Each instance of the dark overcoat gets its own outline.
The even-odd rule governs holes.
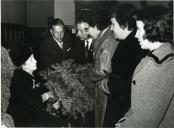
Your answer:
[[[51,127],[52,126],[61,126],[62,122],[58,119],[50,115],[45,110],[45,105],[42,101],[41,94],[42,94],[48,91],[47,89],[43,87],[43,85],[39,87],[35,87],[33,76],[21,69],[16,69],[11,80],[10,91],[11,97],[9,101],[9,105],[7,109],[7,113],[9,113],[12,117],[14,121],[15,126],[18,127],[27,127],[42,126],[46,127],[47,126]]]
[[[108,102],[105,120],[105,126],[114,126],[115,122],[117,122],[128,110],[130,106],[130,96],[131,88],[130,88],[132,77],[134,70],[143,57],[145,57],[146,53],[146,51],[142,50],[137,39],[136,37],[135,39],[135,31],[133,31],[123,40],[121,40],[116,50],[112,59],[112,72],[109,78],[108,86],[110,93],[109,97],[108,98]]]

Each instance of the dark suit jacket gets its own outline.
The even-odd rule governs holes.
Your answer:
[[[70,47],[71,48],[72,43],[71,36],[67,33],[65,33],[63,40],[63,51],[57,43],[53,38],[51,34],[49,34],[47,38],[43,40],[43,41],[40,45],[39,53],[38,66],[38,70],[44,70],[48,68],[53,64],[57,63],[61,63],[62,60],[70,58],[71,52],[71,50],[67,51]]]
[[[76,37],[74,37],[72,51],[72,57],[75,61],[77,63],[82,64],[89,63],[93,63],[93,56],[92,47],[92,43],[89,49],[88,50],[87,54],[86,56],[85,49],[85,41],[83,41]]]

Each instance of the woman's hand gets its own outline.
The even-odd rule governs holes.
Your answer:
[[[59,106],[59,101],[55,102],[57,103],[54,103],[52,107],[56,109],[58,109],[60,105]]]
[[[50,98],[54,98],[54,94],[53,91],[48,91],[50,92],[47,92],[41,95],[43,102],[44,102]]]

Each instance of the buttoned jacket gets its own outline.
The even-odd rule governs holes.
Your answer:
[[[125,116],[127,119],[121,123],[121,128],[170,128],[174,127],[174,51],[172,47],[169,43],[165,43],[151,53],[142,60],[137,67],[134,73],[131,88],[132,86],[131,97],[131,108]]]
[[[95,82],[99,81],[105,78],[106,77],[106,73],[110,73],[112,72],[111,61],[112,58],[116,48],[118,44],[110,30],[108,28],[102,31],[101,31],[97,38],[94,40],[93,40],[92,44],[94,49],[93,50],[93,54],[94,64],[89,73],[91,79]]]

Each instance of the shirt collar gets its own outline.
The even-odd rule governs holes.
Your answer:
[[[87,44],[87,40],[88,42],[88,49],[89,49],[93,40],[94,39],[90,38],[86,40],[85,41],[85,48]]]
[[[61,48],[63,48],[63,41],[61,42],[59,42],[56,40],[57,39],[53,37],[53,38],[60,47]]]

